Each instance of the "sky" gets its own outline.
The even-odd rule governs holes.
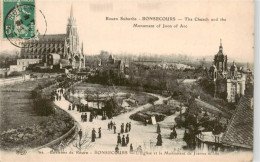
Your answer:
[[[224,53],[233,58],[243,61],[253,62],[254,58],[254,32],[254,10],[253,1],[247,0],[233,0],[229,1],[215,0],[200,0],[196,1],[184,0],[115,0],[108,0],[104,1],[96,0],[37,0],[36,5],[36,19],[37,27],[42,33],[45,29],[44,20],[39,10],[44,14],[47,25],[47,34],[61,34],[66,32],[67,20],[69,16],[72,3],[73,5],[74,17],[76,18],[80,40],[84,45],[84,53],[88,55],[97,54],[102,50],[117,54],[118,53],[146,54],[150,53],[155,54],[184,54],[197,57],[202,56],[214,56],[218,51],[221,38],[222,41]],[[199,22],[192,21],[188,22],[183,20],[170,22],[164,21],[160,22],[156,21],[139,21],[143,17],[175,17],[178,19],[183,19],[187,17],[193,18],[197,17],[202,18],[225,18],[226,22]],[[133,28],[134,23],[142,25],[161,24],[173,25],[178,24],[183,24],[188,26],[188,28],[171,28],[167,29],[159,28]],[[138,21],[106,21],[106,17],[116,18],[125,17],[135,17]],[[7,41],[1,41],[1,50],[11,49],[16,48]]]

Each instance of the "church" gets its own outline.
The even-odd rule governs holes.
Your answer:
[[[210,79],[214,84],[214,97],[219,97],[225,99],[230,103],[234,103],[238,102],[239,99],[246,94],[246,89],[248,86],[248,84],[252,84],[252,74],[248,66],[246,70],[244,67],[237,67],[235,62],[229,67],[228,68],[227,61],[227,55],[224,54],[221,39],[218,53],[214,56],[214,62],[212,66],[210,67],[209,71],[209,75]]]
[[[73,15],[73,8],[71,5],[70,15],[67,25],[66,29],[66,33],[62,34],[42,35],[37,36],[35,39],[26,41],[21,49],[20,57],[19,61],[23,63],[23,61],[28,63],[27,59],[28,60],[36,59],[41,61],[46,67],[51,62],[53,62],[53,58],[57,58],[61,66],[62,67],[66,66],[70,66],[75,69],[80,69],[85,67],[85,57],[83,49],[83,42],[80,48],[79,38],[77,28],[76,20]],[[52,61],[47,60],[52,58]],[[57,63],[57,60],[54,62]]]

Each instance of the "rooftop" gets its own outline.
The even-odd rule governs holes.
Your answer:
[[[225,144],[244,148],[253,149],[253,108],[251,108],[251,104],[252,98],[248,97],[242,97],[237,107],[235,112],[232,117],[231,121],[228,126],[227,129],[222,138],[222,143]]]

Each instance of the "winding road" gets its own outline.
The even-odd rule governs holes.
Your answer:
[[[155,146],[156,142],[157,133],[156,132],[156,125],[152,125],[150,124],[146,126],[141,122],[129,119],[129,116],[141,110],[146,109],[152,106],[150,103],[134,108],[132,111],[125,113],[119,115],[110,120],[101,120],[101,116],[98,117],[98,119],[94,119],[93,122],[81,122],[81,114],[75,110],[67,110],[70,102],[66,100],[62,97],[61,101],[55,101],[55,104],[67,112],[77,121],[83,132],[83,137],[85,133],[87,133],[86,138],[89,142],[87,142],[81,147],[81,151],[88,151],[93,154],[96,151],[114,151],[116,145],[117,139],[117,134],[114,134],[113,130],[108,130],[108,122],[112,121],[116,123],[117,133],[119,133],[121,123],[131,122],[132,127],[131,132],[128,133],[130,138],[130,143],[132,143],[134,150],[139,146],[141,146],[143,150],[149,151],[156,150],[166,150],[181,149],[186,143],[182,140],[184,132],[184,129],[176,129],[178,135],[177,139],[172,140],[168,139],[171,131],[170,129],[175,123],[175,118],[178,114],[178,111],[173,115],[166,117],[164,121],[158,123],[161,125],[161,132],[163,140],[163,146]],[[99,127],[101,127],[102,134],[102,138],[97,138],[95,142],[90,142],[91,132],[94,127],[97,132]],[[79,151],[79,149],[75,146],[79,139],[77,139],[65,147],[65,151]],[[156,94],[149,94],[160,98],[153,104],[163,104],[163,100],[168,99]],[[119,151],[129,151],[129,144],[127,147],[123,147],[119,146]],[[123,134],[126,136],[126,133]],[[88,118],[89,120],[89,113]]]

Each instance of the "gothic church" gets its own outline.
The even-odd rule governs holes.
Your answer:
[[[24,48],[21,48],[21,54],[20,52],[21,59],[41,59],[43,63],[46,63],[50,54],[54,54],[57,55],[58,53],[60,59],[60,63],[64,66],[70,65],[71,66],[78,69],[80,68],[84,68],[85,66],[85,58],[83,48],[83,42],[80,50],[79,38],[77,30],[76,20],[73,15],[73,8],[71,5],[70,18],[69,16],[65,35],[63,34],[44,35],[40,35],[35,39],[26,41],[23,45]]]

